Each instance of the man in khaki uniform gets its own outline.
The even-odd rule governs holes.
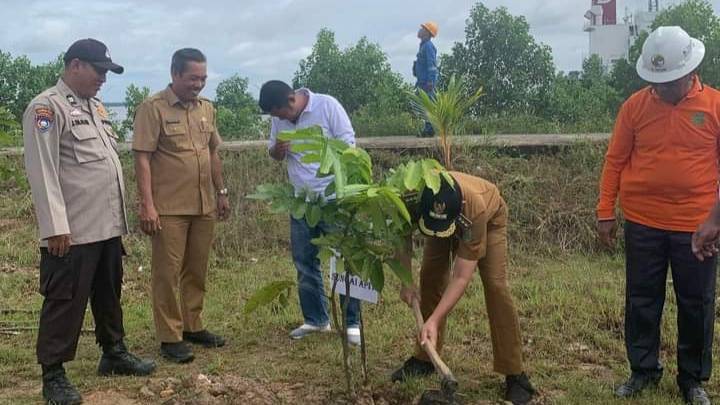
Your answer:
[[[425,188],[421,196],[419,211],[419,229],[426,237],[420,276],[420,304],[425,323],[419,339],[435,346],[440,351],[443,341],[443,333],[447,316],[462,296],[476,269],[480,274],[483,284],[489,320],[494,358],[494,370],[506,376],[506,388],[505,399],[515,404],[526,404],[535,392],[523,370],[522,350],[518,318],[510,292],[507,277],[507,207],[496,186],[484,179],[458,172],[448,172],[454,181],[452,186],[443,177],[439,193],[435,195],[431,189]],[[393,381],[403,381],[409,376],[426,375],[434,372],[434,368],[421,346],[417,344],[415,355],[406,361],[392,376]],[[400,297],[411,306],[417,295],[413,288],[402,288]],[[411,254],[398,254],[406,268],[411,268]]]
[[[172,82],[166,89],[152,96],[141,104],[135,116],[133,146],[140,201],[139,214],[142,230],[152,237],[152,277],[151,281],[154,318],[162,355],[170,361],[184,363],[192,361],[195,357],[185,341],[209,347],[224,346],[224,339],[204,329],[201,317],[203,305],[209,253],[213,238],[215,218],[225,219],[229,214],[229,204],[222,177],[221,162],[218,151],[221,140],[215,128],[215,111],[210,101],[199,96],[207,77],[206,59],[199,50],[187,48],[174,53],[171,66]]]
[[[23,117],[25,164],[39,227],[41,260],[40,265],[40,292],[44,297],[40,318],[37,346],[38,362],[42,365],[43,396],[47,402],[57,404],[74,404],[82,402],[80,394],[66,378],[63,363],[74,359],[87,303],[90,298],[95,324],[96,341],[104,350],[98,369],[99,374],[148,375],[155,369],[154,363],[142,361],[128,352],[123,341],[124,334],[121,304],[122,262],[123,251],[121,236],[127,233],[122,166],[117,153],[117,140],[105,109],[95,96],[106,78],[106,72],[122,73],[124,68],[112,62],[105,45],[93,38],[76,41],[64,55],[65,68],[61,80],[30,102]]]

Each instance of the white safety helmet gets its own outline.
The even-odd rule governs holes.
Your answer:
[[[642,53],[636,64],[636,71],[642,79],[651,83],[665,83],[679,79],[695,70],[703,60],[705,53],[705,45],[700,41],[691,37],[679,26],[663,26],[658,28],[650,34],[643,45]]]

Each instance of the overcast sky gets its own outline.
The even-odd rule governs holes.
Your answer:
[[[449,52],[453,42],[464,40],[465,21],[475,1],[465,0],[363,0],[209,0],[199,1],[177,0],[2,0],[2,23],[0,27],[0,50],[16,55],[26,55],[35,63],[47,63],[77,39],[91,36],[108,44],[113,60],[125,66],[125,74],[118,76],[110,73],[100,96],[106,101],[122,101],[126,87],[131,83],[150,87],[153,92],[162,89],[169,80],[169,64],[172,53],[180,47],[197,47],[208,56],[209,79],[205,95],[213,98],[217,82],[235,73],[249,78],[251,92],[256,95],[263,81],[274,79],[290,81],[301,59],[309,54],[317,33],[323,26],[333,30],[341,47],[345,47],[364,36],[381,45],[395,70],[411,80],[411,67],[418,44],[416,36],[418,24],[429,19],[438,22],[440,29],[436,44],[440,53]],[[588,51],[588,36],[582,30],[584,12],[589,8],[591,0],[486,0],[484,4],[490,8],[506,6],[512,14],[525,16],[537,41],[551,45],[557,70],[577,70]],[[618,16],[622,17],[626,6],[630,11],[647,6],[647,0],[618,0]],[[712,0],[716,13],[720,8],[720,0]],[[660,0],[661,6],[681,0]]]

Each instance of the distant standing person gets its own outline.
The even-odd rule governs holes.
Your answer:
[[[626,269],[625,342],[631,371],[630,378],[616,390],[616,396],[624,398],[635,396],[647,388],[658,384],[664,372],[659,357],[661,319],[665,298],[667,272],[670,265],[677,305],[677,383],[686,402],[693,404],[711,404],[701,384],[709,379],[712,367],[712,348],[715,313],[716,261],[714,255],[707,261],[700,252],[696,258],[691,249],[691,235],[707,217],[718,198],[718,157],[720,153],[720,92],[703,84],[696,73],[705,55],[705,46],[699,40],[692,38],[680,27],[658,27],[646,40],[636,67],[639,76],[651,85],[631,95],[620,109],[606,156],[600,184],[600,195],[597,211],[599,237],[603,244],[613,247],[617,227],[615,206],[618,195],[624,217]],[[704,247],[704,238],[698,244]]]
[[[416,89],[425,91],[431,98],[435,98],[435,91],[438,79],[437,56],[437,51],[435,46],[432,42],[432,38],[436,37],[438,33],[438,25],[434,22],[427,22],[420,25],[417,36],[420,40],[419,50],[415,61],[413,64],[413,74],[416,78]],[[423,129],[421,133],[421,137],[430,137],[434,136],[434,130],[431,123],[426,121]]]
[[[64,72],[56,84],[33,99],[24,113],[23,128],[25,165],[39,228],[40,248],[40,292],[44,298],[40,315],[37,343],[37,358],[42,368],[42,395],[48,404],[78,404],[83,401],[80,394],[67,378],[62,364],[74,359],[89,298],[95,323],[95,337],[103,352],[98,368],[98,374],[148,375],[156,368],[153,362],[141,360],[129,353],[124,343],[123,317],[120,298],[123,273],[122,258],[124,251],[121,238],[128,230],[125,209],[123,173],[117,150],[117,139],[105,108],[95,96],[104,82],[108,70],[120,75],[124,69],[112,61],[106,46],[95,39],[82,39],[71,45],[64,56]]]
[[[319,164],[309,164],[301,162],[302,154],[290,151],[290,142],[278,140],[277,136],[281,131],[320,126],[325,136],[341,140],[350,145],[355,146],[355,134],[348,116],[341,104],[331,96],[314,93],[305,88],[294,91],[289,85],[281,81],[274,80],[265,83],[261,88],[259,98],[259,106],[263,112],[272,116],[272,120],[268,148],[271,157],[279,161],[286,160],[289,179],[297,193],[304,192],[324,196],[325,190],[333,180],[333,176],[317,177]],[[310,334],[320,332],[327,332],[331,330],[328,314],[327,303],[317,246],[311,240],[322,235],[329,224],[321,223],[314,227],[309,226],[305,219],[296,219],[291,217],[290,231],[292,256],[297,272],[299,300],[304,319],[304,323],[289,334],[292,339],[301,339]],[[360,345],[360,333],[359,326],[360,304],[357,299],[350,299],[347,308],[347,335],[350,344]]]
[[[186,48],[174,52],[171,64],[172,83],[164,90],[145,100],[137,110],[134,123],[133,149],[135,153],[135,165],[139,195],[139,217],[143,232],[152,236],[152,269],[151,284],[153,313],[162,356],[175,363],[186,363],[195,359],[188,342],[210,348],[223,346],[226,340],[204,328],[201,316],[203,309],[209,258],[216,218],[225,220],[230,212],[227,189],[224,185],[219,148],[221,140],[215,125],[215,109],[210,101],[199,95],[207,80],[207,65],[205,56],[198,49]]]

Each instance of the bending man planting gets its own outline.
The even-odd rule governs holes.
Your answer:
[[[419,338],[420,342],[434,345],[440,351],[442,344],[446,318],[463,295],[477,268],[482,279],[489,318],[494,359],[494,370],[506,376],[506,388],[505,399],[515,404],[526,404],[536,392],[523,371],[521,340],[518,319],[507,280],[507,207],[495,185],[481,178],[458,172],[449,172],[456,184],[452,185],[443,179],[438,194],[426,187],[421,196],[419,210],[419,229],[426,237],[420,276],[420,304],[425,323]],[[414,356],[407,360],[402,367],[392,374],[392,381],[404,381],[407,377],[428,375],[434,372],[434,367],[418,344]],[[404,287],[401,291],[401,299],[411,306],[418,293],[413,289]],[[405,268],[411,268],[411,244],[400,256]]]

